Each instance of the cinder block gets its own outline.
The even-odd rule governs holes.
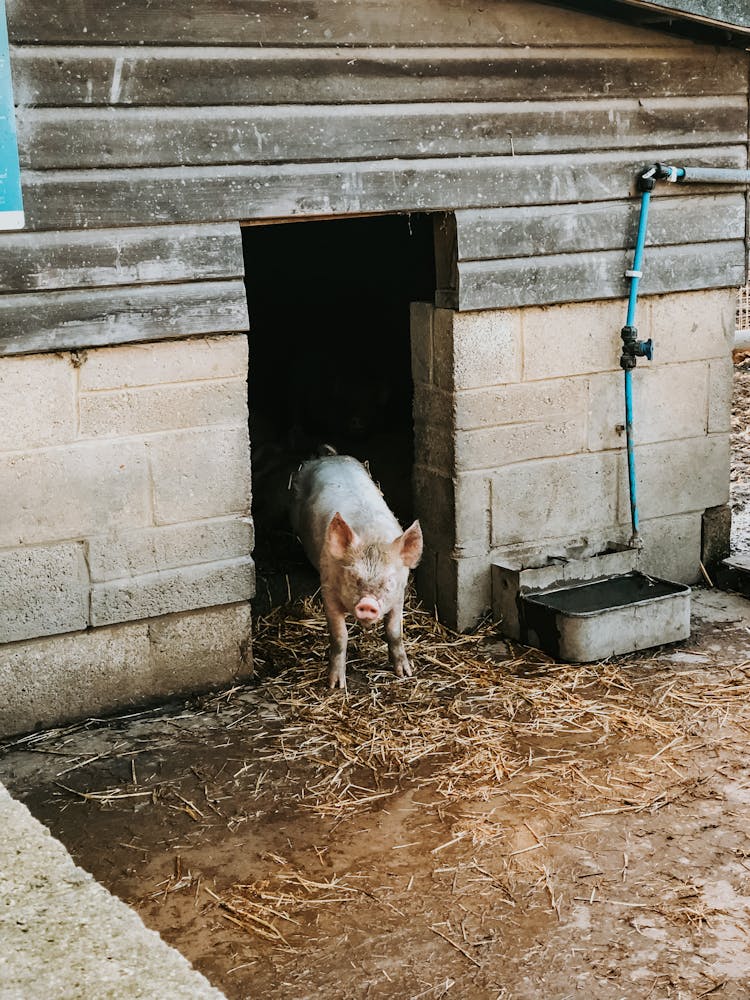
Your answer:
[[[470,430],[500,425],[551,421],[560,417],[574,419],[585,416],[588,399],[586,379],[557,379],[541,382],[516,384],[458,392],[454,402],[456,425],[459,430]]]
[[[248,677],[252,674],[251,630],[251,611],[248,603],[233,605],[160,618],[150,624],[151,652],[152,669],[161,680],[175,691],[189,689],[230,684]]]
[[[734,368],[731,356],[725,358],[712,360],[709,364],[709,388],[708,429],[709,433],[718,433],[731,431],[731,417]]]
[[[583,414],[569,419],[562,417],[546,422],[515,424],[458,432],[455,441],[455,465],[457,471],[462,471],[483,469],[488,470],[502,466],[547,457],[572,454],[584,450],[586,430]]]
[[[645,312],[650,337],[654,340],[655,357],[673,362],[729,357],[733,346],[736,303],[736,289],[718,289],[647,297],[641,307]]]
[[[486,554],[490,546],[491,516],[491,476],[484,473],[462,473],[455,478],[455,496],[454,504],[455,514],[454,531],[455,535],[454,548],[457,555],[468,556]]]
[[[248,362],[248,343],[245,335],[227,335],[204,338],[186,338],[174,341],[161,341],[142,344],[123,345],[86,351],[83,355],[84,361],[80,369],[80,391],[126,388],[176,382],[233,377],[247,378]]]
[[[82,544],[69,543],[47,547],[30,547],[0,552],[0,643],[84,629],[88,624],[88,581]]]
[[[463,313],[445,309],[435,309],[433,324],[433,381],[446,390],[476,388],[520,381],[521,367],[520,310],[491,310]]]
[[[578,455],[525,463],[500,469],[492,478],[492,545],[498,548],[534,539],[567,537],[607,528],[617,522],[618,484],[618,453],[599,453]]]
[[[243,380],[234,379],[223,381],[207,381],[182,385],[171,385],[110,392],[83,393],[80,397],[80,437],[127,436],[177,429],[215,425],[246,424],[248,419],[247,404],[247,383]]]
[[[420,464],[415,466],[413,472],[415,511],[426,537],[428,532],[434,546],[449,550],[453,548],[456,529],[455,510],[455,489],[453,477],[442,475]]]
[[[691,584],[700,580],[701,538],[702,513],[690,513],[645,520],[639,524],[643,545],[639,560],[639,569],[649,575],[675,582]]]
[[[148,574],[184,566],[222,561],[250,555],[253,547],[253,526],[250,518],[236,517],[106,534],[88,539],[88,562],[92,580],[101,582]]]
[[[413,302],[410,306],[410,333],[412,378],[415,384],[423,383],[428,384],[432,382],[433,353],[432,346],[432,328],[434,308],[430,302]]]
[[[699,510],[727,503],[729,494],[729,439],[727,435],[711,435],[706,437],[639,446],[635,450],[639,513],[642,520]],[[626,455],[618,453],[620,462],[620,491],[619,520],[625,522],[630,516]]]
[[[7,735],[51,726],[110,711],[161,694],[150,672],[148,626],[143,623],[29,641],[0,647],[0,734]]]
[[[163,941],[155,931],[146,928],[135,910],[108,892],[90,873],[77,866],[61,843],[0,785],[0,897],[3,901],[2,922],[2,994],[5,1000],[40,998],[170,998],[174,1000],[226,1000],[224,995],[191,967],[186,959]]]
[[[705,566],[711,569],[730,555],[731,543],[732,509],[729,503],[706,509],[702,514],[701,558]]]
[[[413,416],[415,421],[435,426],[446,426],[451,428],[455,426],[458,401],[460,395],[449,391],[424,384],[418,384],[414,386],[413,407]]]
[[[221,516],[233,513],[250,515],[250,454],[247,427],[238,428],[177,431],[149,438],[146,443],[152,473],[156,524],[164,524]]]
[[[244,604],[189,612],[149,621],[125,624],[0,646],[0,737],[61,724],[192,691],[234,683],[252,674],[246,645],[249,631],[249,608]]]
[[[426,547],[449,553],[465,555],[485,554],[489,549],[491,509],[490,490],[490,477],[480,473],[465,473],[454,478],[442,476],[420,466],[414,471],[416,511],[423,529]]]
[[[155,617],[170,613],[249,600],[255,594],[255,571],[252,559],[245,557],[224,562],[185,567],[93,585],[91,593],[91,623],[96,626]]]
[[[49,355],[0,358],[0,451],[15,451],[69,443],[75,440],[77,429],[76,396],[76,372],[70,361],[70,355]]]
[[[705,361],[691,364],[656,366],[639,365],[632,377],[635,439],[639,443],[648,443],[688,437],[695,437],[705,433],[708,407],[708,366]],[[625,447],[625,401],[623,372],[589,376],[589,415],[588,448],[593,451]]]
[[[151,489],[144,445],[140,442],[96,441],[20,454],[0,456],[0,495],[3,499],[3,516],[0,520],[0,548],[79,537],[152,524]]]
[[[523,351],[523,381],[531,381],[618,369],[622,343],[620,331],[625,322],[626,310],[625,299],[529,308],[522,309]]]
[[[449,425],[428,423],[414,420],[414,444],[415,452],[421,465],[431,469],[444,476],[452,475],[455,465],[455,433]]]
[[[491,608],[491,580],[490,561],[488,555],[473,558],[459,557],[437,553],[437,606],[441,621],[458,631],[465,631],[473,627]]]

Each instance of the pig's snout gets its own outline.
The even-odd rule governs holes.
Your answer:
[[[374,623],[380,617],[380,608],[378,602],[374,598],[368,597],[364,597],[359,601],[354,610],[355,615],[358,621],[364,624]]]

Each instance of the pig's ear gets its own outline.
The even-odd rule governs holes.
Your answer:
[[[423,547],[423,538],[420,525],[417,519],[396,541],[401,558],[405,565],[409,568],[415,568],[419,562],[422,555]]]
[[[357,544],[358,538],[351,528],[337,511],[333,517],[328,527],[326,535],[326,545],[334,558],[341,559],[345,557],[351,547]]]

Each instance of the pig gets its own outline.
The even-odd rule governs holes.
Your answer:
[[[404,595],[410,569],[416,567],[422,554],[423,538],[418,520],[403,531],[365,467],[354,457],[337,454],[328,448],[328,453],[302,463],[292,480],[291,517],[293,527],[313,565],[319,570],[324,607],[330,635],[329,664],[329,688],[346,688],[347,615],[352,615],[365,628],[384,621],[390,663],[398,678],[412,676],[411,668],[404,646],[402,632]]]

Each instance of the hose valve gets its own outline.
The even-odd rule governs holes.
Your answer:
[[[622,354],[620,360],[620,366],[625,370],[630,370],[636,367],[637,358],[641,357],[651,361],[653,357],[653,343],[651,339],[645,340],[637,340],[638,331],[635,326],[626,325],[622,328],[621,333],[623,344]]]

